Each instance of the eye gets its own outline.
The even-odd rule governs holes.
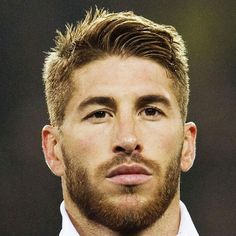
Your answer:
[[[93,123],[101,123],[106,122],[111,116],[112,118],[112,116],[111,112],[106,111],[102,110],[98,110],[100,111],[95,111],[91,113],[83,119],[91,121]]]
[[[144,111],[145,115],[150,116],[154,116],[159,114],[159,111],[157,109],[151,108],[146,108]]]
[[[91,117],[98,118],[103,118],[108,114],[104,111],[98,111],[94,113],[93,113]]]
[[[155,120],[159,119],[162,114],[163,116],[163,112],[159,109],[155,107],[146,107],[148,108],[144,108],[139,114],[141,116],[145,119],[151,120]]]

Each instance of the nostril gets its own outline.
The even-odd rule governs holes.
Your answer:
[[[121,147],[122,146],[119,146],[115,147],[115,151],[114,149],[115,153],[126,152],[125,148]]]
[[[137,151],[142,151],[142,149],[140,145],[137,145],[134,150]]]
[[[134,148],[128,147],[117,146],[114,148],[114,152],[117,153],[124,153],[129,154],[133,152],[134,151],[141,151],[141,147],[140,145],[136,145]]]

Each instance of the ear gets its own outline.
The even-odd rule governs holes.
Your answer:
[[[64,164],[61,152],[61,149],[59,139],[59,132],[57,128],[49,125],[46,125],[42,130],[42,146],[46,162],[48,166],[53,173],[58,176],[62,176],[64,173]]]
[[[184,172],[186,172],[191,168],[193,164],[195,159],[196,145],[197,128],[195,124],[192,122],[188,122],[190,123],[186,123],[184,129],[184,140],[182,152],[181,161],[181,170]]]

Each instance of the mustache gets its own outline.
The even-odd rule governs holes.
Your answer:
[[[139,164],[143,165],[151,170],[155,173],[159,175],[161,174],[161,168],[157,161],[149,160],[139,153],[133,153],[129,155],[128,155],[124,153],[116,155],[113,158],[100,165],[98,168],[98,172],[101,173],[106,174],[108,170],[115,167],[119,165],[126,164]]]

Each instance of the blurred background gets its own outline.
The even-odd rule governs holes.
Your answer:
[[[41,148],[40,132],[43,125],[48,123],[48,119],[41,78],[42,65],[45,56],[43,52],[47,51],[54,45],[53,40],[56,29],[63,30],[66,22],[74,23],[82,18],[85,10],[92,6],[104,7],[113,11],[133,10],[137,14],[142,15],[158,23],[174,25],[184,39],[187,44],[190,67],[191,89],[191,99],[189,111],[189,120],[195,121],[198,126],[197,158],[191,171],[182,175],[182,199],[186,204],[200,235],[228,236],[236,234],[235,209],[236,191],[235,186],[236,174],[236,124],[235,101],[236,97],[235,60],[236,5],[234,0],[197,1],[137,0],[122,1],[110,0],[99,1],[81,0],[68,1],[58,0],[43,1],[9,0],[0,0],[0,102],[1,106],[0,127],[1,132],[0,141],[0,235],[6,236],[17,235],[31,236],[44,235],[58,235],[61,227],[61,218],[59,210],[59,205],[62,200],[60,180],[51,174],[45,163]]]

